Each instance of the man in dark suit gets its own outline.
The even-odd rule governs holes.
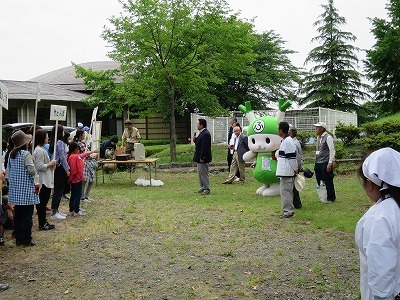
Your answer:
[[[194,136],[193,140],[195,144],[195,152],[194,156],[193,161],[197,163],[197,169],[200,186],[198,192],[204,195],[208,195],[210,193],[209,170],[209,164],[212,160],[211,147],[211,137],[210,133],[207,129],[207,123],[205,119],[198,119],[197,128],[199,132],[198,137]]]
[[[249,151],[248,142],[248,137],[241,132],[241,128],[239,126],[235,126],[233,129],[235,136],[235,142],[233,146],[233,150],[234,150],[229,177],[223,184],[230,184],[234,181],[236,173],[239,169],[240,172],[240,178],[239,183],[244,183],[245,179],[245,162],[243,159],[243,154]]]

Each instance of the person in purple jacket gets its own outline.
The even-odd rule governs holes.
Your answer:
[[[70,168],[67,161],[66,156],[66,150],[65,143],[63,140],[64,131],[62,125],[58,125],[57,134],[55,138],[56,126],[53,127],[52,132],[50,146],[50,151],[53,152],[55,147],[56,159],[56,167],[54,173],[54,185],[53,192],[51,210],[52,208],[52,214],[50,218],[52,220],[59,220],[66,219],[66,214],[59,211],[59,207],[60,203],[63,193],[65,185],[66,178],[70,175]]]

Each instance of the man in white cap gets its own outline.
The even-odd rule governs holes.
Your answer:
[[[326,203],[330,203],[336,200],[335,190],[333,180],[334,176],[333,167],[333,163],[335,159],[335,150],[332,136],[326,132],[327,126],[325,122],[319,122],[314,125],[316,129],[317,136],[316,153],[316,162],[314,168],[318,185],[323,181],[326,187],[327,193],[327,199]]]
[[[359,250],[360,264],[360,288],[362,300],[377,299],[400,299],[400,177],[398,173],[400,169],[400,153],[391,148],[383,148],[370,154],[358,170],[358,174],[362,180],[362,185],[368,197],[372,200],[373,204],[356,225],[355,240]]]
[[[71,132],[69,138],[68,136],[68,141],[71,142],[73,141],[76,134],[77,130],[83,130],[84,126],[83,123],[79,122],[78,121],[76,128],[77,129]],[[84,135],[85,137],[85,132]]]

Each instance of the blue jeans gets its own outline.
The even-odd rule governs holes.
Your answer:
[[[82,182],[84,181],[81,181],[77,183],[71,183],[71,194],[69,204],[69,211],[72,212],[78,213],[80,208],[80,203],[82,192]]]

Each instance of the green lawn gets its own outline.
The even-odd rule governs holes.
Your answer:
[[[163,187],[136,186],[133,181],[147,174],[138,167],[131,180],[127,171],[105,176],[105,183],[93,187],[92,196],[97,202],[83,205],[89,215],[79,218],[69,217],[65,220],[56,222],[56,229],[50,232],[38,231],[36,214],[34,220],[33,236],[37,242],[36,246],[28,249],[15,247],[10,231],[6,231],[6,256],[14,258],[11,265],[0,264],[1,282],[9,282],[12,288],[2,293],[1,299],[195,299],[203,300],[224,299],[293,299],[293,294],[298,299],[359,299],[358,284],[358,254],[354,242],[354,226],[370,204],[354,175],[338,176],[335,180],[338,201],[332,204],[323,204],[318,201],[313,179],[307,180],[306,188],[301,194],[303,209],[296,210],[294,218],[280,220],[281,206],[279,197],[262,197],[254,194],[260,184],[253,179],[250,168],[246,171],[247,180],[245,184],[222,185],[228,172],[210,173],[211,194],[205,197],[197,193],[198,181],[196,172],[174,174],[159,170],[157,177],[165,183]],[[68,202],[62,201],[60,209],[68,212]]]

